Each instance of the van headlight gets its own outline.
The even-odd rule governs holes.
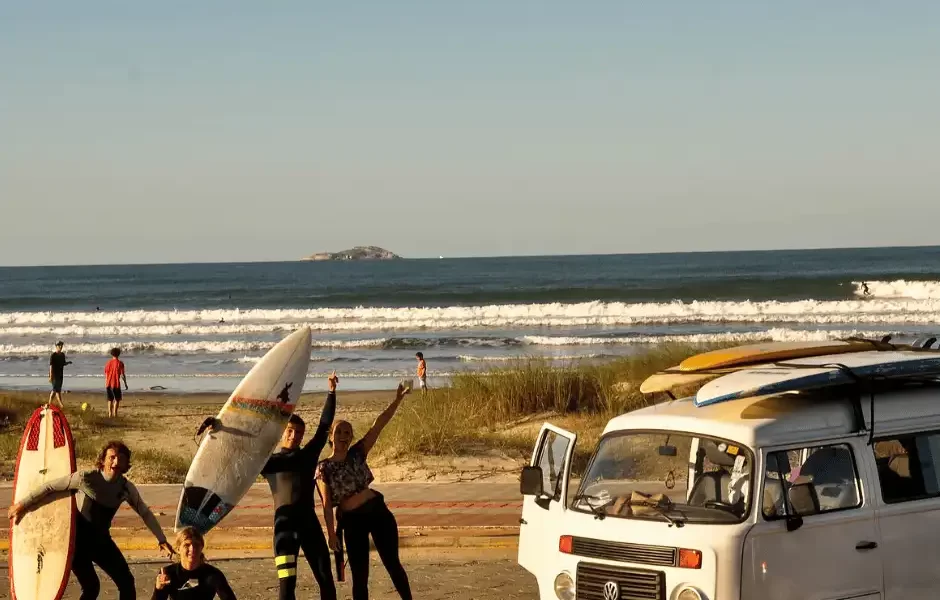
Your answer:
[[[695,588],[691,587],[684,587],[679,593],[676,597],[676,600],[705,600],[705,596],[701,592]]]
[[[554,581],[554,589],[556,596],[559,600],[575,600],[575,584],[573,579],[568,572],[561,572],[556,577]]]

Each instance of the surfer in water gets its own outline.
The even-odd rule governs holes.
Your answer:
[[[112,441],[104,446],[98,456],[95,470],[74,473],[69,476],[52,481],[34,490],[22,500],[9,508],[8,515],[15,524],[43,498],[50,494],[70,491],[75,493],[77,511],[74,556],[71,568],[81,587],[80,600],[95,600],[100,593],[100,581],[95,571],[95,564],[111,578],[117,587],[119,600],[135,600],[136,594],[134,578],[123,555],[111,537],[110,530],[113,518],[122,503],[126,502],[142,519],[156,539],[160,549],[170,558],[175,554],[174,549],[169,545],[157,520],[140,495],[136,487],[124,475],[130,468],[131,451],[122,442]]]
[[[223,573],[213,566],[208,564],[203,553],[205,545],[203,536],[192,527],[185,527],[176,535],[175,546],[180,561],[168,567],[164,567],[157,576],[151,600],[212,600],[216,598],[223,600],[236,600],[236,597]]]
[[[329,547],[337,552],[340,547],[340,535],[345,542],[352,578],[352,600],[368,600],[370,534],[379,555],[398,593],[403,600],[412,600],[409,581],[399,557],[398,527],[394,516],[388,508],[381,493],[371,489],[369,485],[373,480],[373,475],[367,463],[367,456],[384,428],[395,414],[403,398],[411,390],[400,382],[394,401],[378,417],[364,437],[352,445],[353,431],[350,423],[340,420],[335,423],[330,438],[332,453],[328,459],[320,461],[317,471],[317,479],[323,501],[324,518],[329,536]],[[337,512],[336,526],[334,526],[334,506]]]
[[[867,282],[862,282],[861,286],[862,288],[863,295],[867,297],[871,296],[871,292],[867,284]]]
[[[275,505],[274,532],[275,564],[279,580],[279,600],[294,600],[295,594],[299,549],[303,549],[307,561],[320,588],[320,597],[325,600],[336,600],[336,590],[330,566],[330,553],[314,508],[314,475],[320,454],[327,441],[336,410],[336,389],[339,379],[334,371],[328,379],[328,392],[316,431],[308,443],[300,447],[305,431],[305,423],[299,415],[292,414],[281,440],[281,450],[271,456],[262,470],[262,474],[269,484]],[[286,403],[289,389],[285,387],[278,399]]]

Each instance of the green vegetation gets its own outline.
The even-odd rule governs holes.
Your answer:
[[[452,386],[423,394],[417,390],[407,398],[379,442],[379,453],[389,460],[430,455],[473,455],[485,450],[496,450],[514,457],[526,457],[532,450],[537,430],[545,420],[577,432],[579,436],[574,464],[576,470],[584,464],[604,426],[611,417],[649,405],[655,400],[640,393],[638,388],[645,378],[658,371],[675,365],[688,356],[722,347],[717,345],[661,345],[639,355],[599,364],[582,362],[556,367],[542,358],[525,358],[508,364],[504,367],[481,372],[466,372],[453,377]]]

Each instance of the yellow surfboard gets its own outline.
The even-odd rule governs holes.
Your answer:
[[[663,392],[667,392],[677,387],[699,383],[703,383],[727,373],[733,372],[736,369],[725,369],[710,371],[706,373],[686,372],[677,372],[678,367],[672,367],[672,368],[653,374],[643,381],[640,387],[640,392],[644,394]]]
[[[681,362],[678,366],[679,371],[693,373],[699,371],[756,364],[831,354],[837,354],[877,349],[878,342],[854,341],[830,341],[815,342],[770,342],[744,345],[712,351],[692,356]]]

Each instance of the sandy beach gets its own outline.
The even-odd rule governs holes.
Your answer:
[[[214,416],[228,398],[228,394],[208,393],[179,394],[159,392],[137,392],[132,389],[125,394],[117,421],[108,419],[106,398],[103,393],[78,392],[66,393],[63,398],[75,439],[78,469],[91,468],[98,448],[110,439],[122,439],[137,454],[130,477],[140,483],[180,483],[197,448],[196,430],[206,417]],[[373,469],[378,480],[388,482],[411,481],[514,481],[518,476],[519,458],[506,456],[499,452],[482,449],[468,455],[444,457],[436,456],[387,459],[377,455]],[[0,391],[0,425],[0,461],[0,480],[12,483],[17,451],[25,419],[34,407],[48,400],[46,391]],[[389,390],[363,391],[344,391],[340,388],[336,418],[350,421],[359,436],[365,431],[395,394]],[[308,423],[305,441],[315,432],[325,392],[304,392],[296,412]],[[80,405],[88,403],[88,409],[81,412]]]

